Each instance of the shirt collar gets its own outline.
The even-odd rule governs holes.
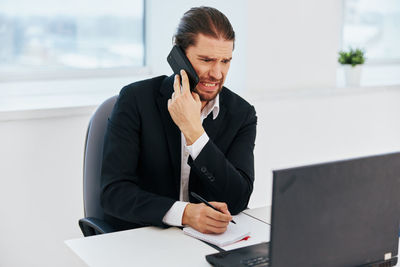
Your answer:
[[[212,111],[213,113],[213,119],[214,121],[217,117],[219,113],[220,108],[219,93],[213,100],[209,101],[202,111],[201,114],[203,118],[206,118]]]

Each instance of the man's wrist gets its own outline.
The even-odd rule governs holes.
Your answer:
[[[198,129],[187,133],[183,132],[183,133],[185,137],[187,147],[188,146],[192,145],[200,136],[202,136],[205,131],[203,127],[202,127]]]
[[[192,205],[193,205],[192,203],[188,203],[185,207],[183,212],[182,219],[182,225],[190,225],[190,210]]]

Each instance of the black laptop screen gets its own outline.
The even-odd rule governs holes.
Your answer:
[[[400,207],[400,153],[393,153],[384,155],[320,164],[283,170],[274,171],[271,241],[271,266],[275,267],[292,266],[357,266],[374,262],[397,255]]]

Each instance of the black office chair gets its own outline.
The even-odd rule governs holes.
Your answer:
[[[100,193],[101,189],[100,184],[104,137],[108,119],[117,99],[117,96],[113,96],[105,101],[100,105],[92,116],[89,123],[86,136],[84,156],[83,177],[84,218],[79,220],[79,225],[84,236],[88,236],[112,232],[115,231],[111,225],[107,224],[104,220],[104,213],[100,203]]]

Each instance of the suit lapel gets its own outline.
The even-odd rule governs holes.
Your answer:
[[[171,96],[173,91],[173,75],[165,79],[162,84],[160,90],[160,94],[157,98],[157,103],[161,116],[169,149],[170,157],[173,169],[174,179],[176,186],[178,194],[179,196],[180,184],[181,158],[181,134],[179,129],[173,121],[169,113],[167,105],[168,100]]]

